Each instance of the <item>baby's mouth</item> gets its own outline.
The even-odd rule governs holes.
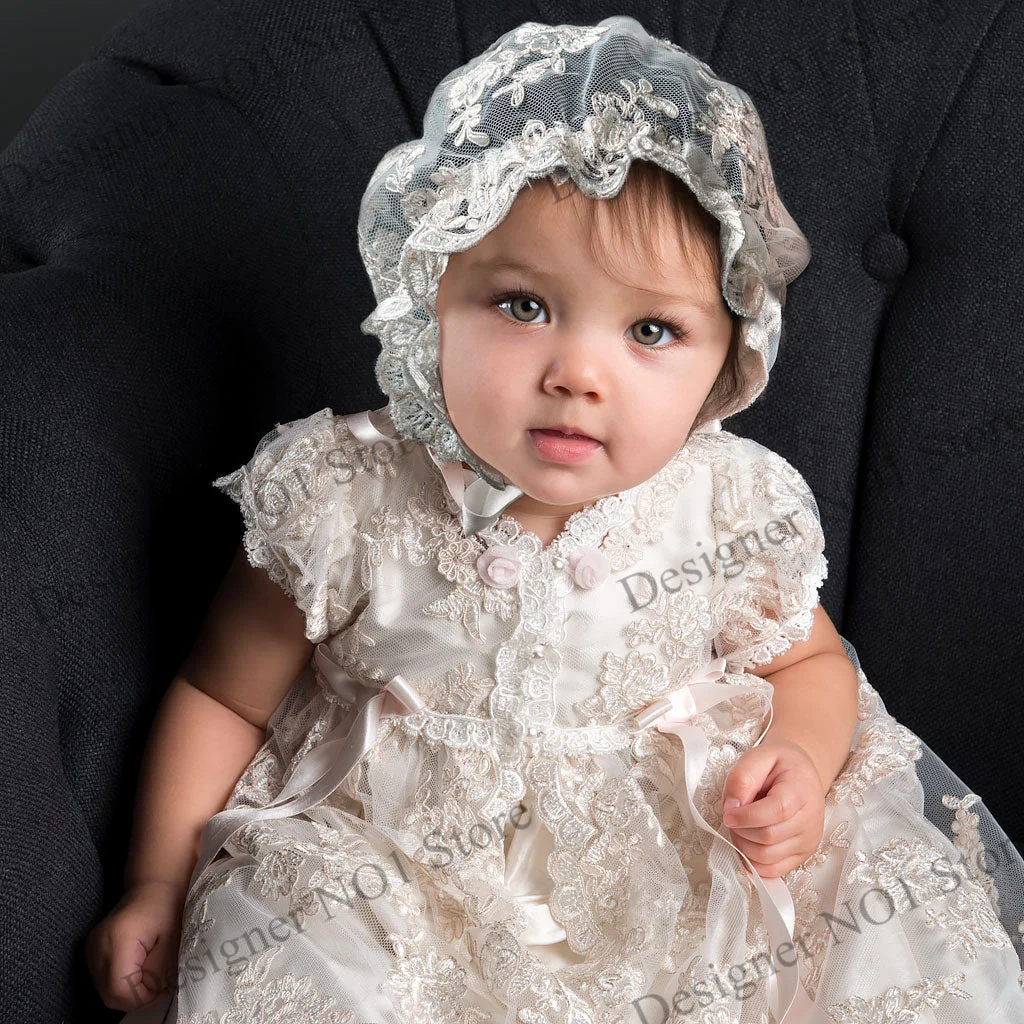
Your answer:
[[[575,440],[594,441],[598,441],[594,437],[567,425],[555,427],[545,428],[533,428],[536,432],[560,438],[567,438]]]
[[[569,433],[558,428],[533,428],[528,431],[537,454],[547,461],[562,463],[574,463],[584,460],[600,447],[602,443],[596,439],[584,433],[574,432]]]
[[[538,432],[558,437],[585,440],[595,440],[587,434],[570,433],[548,428],[537,428]]]

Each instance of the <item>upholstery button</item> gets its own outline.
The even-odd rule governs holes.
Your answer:
[[[899,235],[887,230],[880,230],[867,238],[862,249],[862,261],[864,268],[869,275],[877,280],[888,283],[897,280],[905,274],[909,259],[909,249],[904,239]]]

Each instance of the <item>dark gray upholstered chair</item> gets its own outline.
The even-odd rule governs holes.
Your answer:
[[[822,602],[897,719],[920,734],[984,800],[1014,841],[1024,836],[1020,767],[1023,532],[1020,528],[1024,427],[1024,149],[1024,7],[1004,0],[859,0],[846,4],[751,0],[497,3],[294,0],[156,0],[113,32],[61,81],[0,158],[0,528],[2,535],[3,884],[0,888],[0,1019],[20,1023],[118,1019],[94,995],[81,953],[85,934],[119,897],[138,764],[157,701],[183,658],[241,535],[237,509],[210,482],[247,459],[268,428],[328,406],[341,413],[383,405],[372,371],[377,345],[357,329],[373,302],[354,239],[358,200],[385,148],[418,133],[429,94],[442,76],[521,21],[588,22],[623,12],[690,50],[751,93],[765,123],[782,198],[812,243],[812,264],[791,288],[781,352],[765,396],[724,426],[776,449],[803,472],[821,505],[830,571]]]

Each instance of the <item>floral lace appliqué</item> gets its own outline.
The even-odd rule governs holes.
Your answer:
[[[424,942],[424,933],[420,931],[408,939],[396,934],[388,936],[396,954],[396,968],[389,974],[385,987],[395,998],[404,1021],[411,1024],[479,1024],[491,1021],[491,1016],[488,1012],[465,1004],[467,992],[466,971],[454,956],[440,954]]]
[[[921,1012],[926,1007],[934,1008],[944,996],[951,995],[961,999],[971,999],[971,994],[960,986],[967,980],[963,973],[937,979],[926,978],[906,989],[895,986],[891,987],[883,994],[869,1000],[856,996],[842,1003],[829,1006],[829,1012],[837,1024],[915,1024],[922,1019]]]
[[[189,1016],[187,1024],[265,1024],[273,1020],[286,1021],[290,1024],[356,1024],[357,1019],[351,1011],[333,1010],[334,1000],[331,996],[314,992],[310,978],[286,974],[277,978],[268,978],[272,962],[281,950],[281,946],[270,946],[249,958],[245,968],[232,978],[234,1006],[222,1016],[213,1011],[203,1015],[193,1014]]]
[[[994,948],[1010,947],[1011,943],[982,888],[970,878],[968,869],[963,862],[951,863],[941,851],[916,838],[899,837],[872,851],[869,855],[862,851],[854,851],[858,866],[848,873],[847,881],[877,886],[886,893],[899,914],[950,896],[947,910],[926,907],[927,925],[950,930],[945,943],[947,948],[961,950],[968,960],[976,959],[979,946]]]

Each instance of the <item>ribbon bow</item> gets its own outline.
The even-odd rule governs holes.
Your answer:
[[[767,977],[769,1007],[777,1024],[829,1024],[830,1020],[810,999],[799,978],[799,965],[795,957],[792,965],[778,964],[774,952],[787,943],[793,948],[795,910],[789,889],[781,878],[762,879],[747,857],[725,836],[713,828],[697,810],[693,797],[707,764],[709,745],[704,730],[688,723],[694,716],[736,696],[758,693],[766,699],[770,719],[753,746],[760,744],[772,721],[771,684],[767,682],[760,686],[715,683],[725,673],[726,659],[719,656],[685,684],[658,698],[636,716],[636,723],[641,729],[653,724],[660,732],[677,734],[683,745],[685,762],[685,797],[692,820],[702,829],[734,850],[747,868],[757,893],[772,945],[769,957],[776,970]]]
[[[351,724],[346,717],[300,760],[286,784],[274,800],[261,807],[237,807],[224,810],[212,816],[202,830],[199,856],[188,884],[191,888],[225,843],[240,827],[255,821],[280,818],[297,814],[323,801],[339,786],[363,756],[376,743],[381,716],[391,714],[403,715],[414,713],[426,706],[416,689],[400,675],[396,675],[385,688],[377,690],[354,679],[331,658],[329,646],[320,642],[313,653],[316,664],[335,692],[343,699],[360,706]]]

